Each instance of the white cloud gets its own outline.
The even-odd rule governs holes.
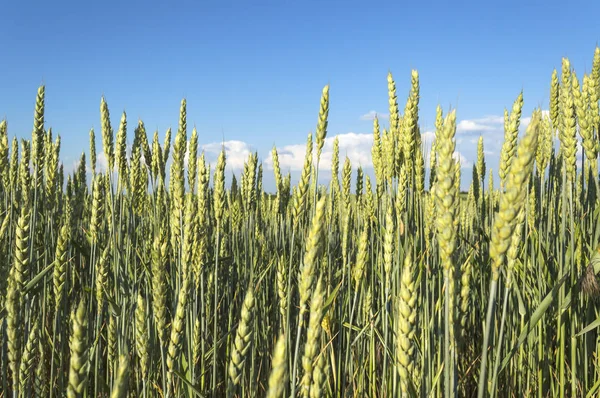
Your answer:
[[[497,131],[503,129],[504,120],[503,116],[492,115],[488,115],[481,118],[471,119],[464,119],[459,121],[456,128],[458,133],[486,132]]]
[[[342,166],[347,155],[352,164],[353,168],[360,166],[364,168],[368,168],[372,167],[371,154],[371,149],[373,141],[373,134],[351,133],[341,134],[337,135],[339,143],[340,169]],[[287,145],[277,149],[281,171],[301,171],[303,166],[306,152],[306,144],[295,144],[293,145]],[[331,170],[331,166],[333,151],[333,143],[336,136],[325,138],[319,166],[319,170]],[[270,151],[265,163],[272,170],[272,156]],[[313,149],[314,161],[316,161],[316,145]]]
[[[496,125],[500,124],[503,125],[504,121],[504,117],[502,116],[493,115],[489,115],[481,118],[473,119],[474,122],[489,125]]]
[[[106,156],[104,152],[100,152],[96,157],[96,168],[98,172],[105,172],[108,168],[108,161]]]
[[[478,132],[498,130],[498,126],[494,124],[487,124],[480,122],[476,120],[461,120],[456,127],[458,133],[469,132]]]
[[[421,139],[423,143],[431,144],[434,141],[435,137],[435,132],[433,131],[427,131],[423,133],[421,133]]]
[[[229,140],[231,141],[218,142],[201,145],[201,150],[204,150],[206,157],[214,168],[217,159],[223,146],[225,148],[226,158],[226,168],[236,170],[243,170],[244,164],[248,157],[253,151],[251,146],[243,141],[235,140]]]
[[[372,167],[371,150],[373,142],[373,134],[366,134],[354,133],[341,134],[338,135],[339,142],[340,164],[342,165],[346,155],[348,157],[354,167],[362,166],[363,168]],[[326,138],[321,163],[325,166],[327,170],[331,170],[331,162],[333,151],[333,147],[334,137]]]
[[[365,114],[360,117],[360,120],[374,120],[376,116],[379,120],[383,119],[388,119],[389,117],[389,115],[384,113],[379,113],[374,110],[371,111]]]
[[[461,120],[457,125],[457,135],[456,140],[457,144],[457,148],[461,153],[461,163],[464,168],[472,167],[472,162],[467,159],[475,159],[477,156],[477,143],[480,135],[484,140],[484,153],[486,156],[486,162],[495,169],[498,162],[498,155],[504,142],[504,116],[494,115],[489,115],[479,118],[467,119]],[[531,115],[521,118],[519,131],[523,134],[531,120]],[[544,116],[548,114],[548,110],[541,110]]]
[[[519,128],[520,131],[525,131],[531,121],[531,116],[526,116],[528,117],[522,117]],[[541,113],[542,113],[542,117],[549,117],[549,110],[542,110]]]
[[[461,168],[468,168],[472,167],[472,163],[461,153],[459,151],[455,151],[453,154],[453,158],[461,163]]]
[[[306,152],[306,148],[305,144],[295,144],[293,145],[287,145],[277,149],[279,163],[282,170],[286,170],[295,171],[302,169]],[[272,153],[270,152],[265,162],[272,170]]]

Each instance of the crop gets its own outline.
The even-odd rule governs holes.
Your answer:
[[[391,72],[387,77],[390,117],[388,126],[373,120],[372,168],[367,171],[340,157],[339,140],[334,137],[330,179],[322,176],[323,150],[328,131],[330,87],[321,91],[315,134],[308,134],[303,168],[296,185],[280,164],[277,147],[271,148],[272,169],[266,169],[256,153],[249,154],[242,171],[227,183],[227,154],[224,147],[213,165],[198,148],[203,136],[194,128],[188,136],[187,101],[181,100],[177,130],[167,130],[164,142],[139,119],[132,129],[125,111],[113,131],[107,98],[100,98],[100,117],[103,164],[98,161],[95,130],[89,131],[90,149],[69,174],[60,162],[61,138],[45,125],[45,86],[37,91],[31,140],[10,138],[8,121],[0,122],[0,397],[104,397],[285,396],[458,397],[485,396],[588,397],[600,395],[600,284],[600,184],[598,175],[600,70],[600,48],[595,51],[592,70],[580,81],[566,57],[550,77],[548,113],[536,108],[526,121],[521,112],[528,93],[520,92],[505,114],[498,189],[486,164],[483,138],[479,138],[472,174],[465,176],[456,155],[457,110],[436,109],[435,138],[428,148],[419,128],[419,74],[412,70],[405,105],[399,104],[398,90]],[[276,190],[268,193],[262,186],[265,172],[273,172]],[[470,179],[468,192],[460,192],[461,183]]]

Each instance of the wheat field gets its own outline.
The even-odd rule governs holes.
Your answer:
[[[514,103],[504,112],[504,137],[498,170],[487,169],[482,138],[466,194],[461,191],[461,166],[455,155],[457,110],[437,111],[434,139],[429,147],[423,142],[419,125],[419,74],[413,69],[403,111],[392,74],[388,74],[389,124],[373,121],[372,175],[340,156],[339,141],[335,138],[330,176],[319,175],[321,156],[328,129],[329,85],[322,90],[315,131],[307,136],[305,162],[297,184],[280,166],[276,146],[271,151],[276,192],[263,189],[264,165],[255,152],[247,158],[242,172],[227,184],[225,148],[213,165],[199,149],[199,133],[188,129],[185,98],[180,105],[178,127],[162,140],[139,120],[133,129],[124,111],[117,126],[112,126],[107,99],[100,99],[101,131],[89,131],[90,144],[73,173],[66,173],[60,160],[61,139],[45,123],[45,86],[37,90],[31,140],[12,137],[7,119],[0,123],[0,397],[470,397],[592,397],[600,395],[600,305],[600,194],[598,163],[600,124],[600,48],[595,48],[592,70],[580,80],[566,57],[550,77],[548,113],[536,108],[524,132],[520,133],[525,92],[515,93]],[[101,140],[107,166],[101,169],[97,160],[96,133]]]

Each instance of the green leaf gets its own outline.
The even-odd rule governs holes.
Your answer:
[[[590,324],[577,334],[576,335],[575,337],[578,337],[589,332],[590,331],[600,326],[600,317],[597,318],[597,319]]]
[[[185,383],[188,387],[196,396],[201,397],[205,397],[197,387],[196,387],[183,376],[179,371],[173,369],[173,373]]]
[[[54,263],[53,263],[49,265],[37,275],[33,278],[25,285],[23,294],[26,294],[32,291],[38,287],[38,285],[49,272],[53,269],[54,265]]]
[[[519,313],[522,317],[526,315],[526,310],[522,297],[518,284],[519,283],[513,283],[513,287],[515,292],[516,292],[517,298],[518,303]]]
[[[543,300],[525,324],[518,338],[517,344],[515,344],[510,352],[505,357],[502,362],[499,372],[502,371],[527,337],[533,330],[544,314],[558,295],[560,288],[569,276],[569,272],[561,278]]]

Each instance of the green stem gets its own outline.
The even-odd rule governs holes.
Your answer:
[[[492,378],[492,386],[490,394],[492,398],[495,396],[497,381],[498,373],[498,369],[499,365],[503,339],[505,322],[508,304],[508,298],[511,288],[507,287],[505,290],[500,328],[500,332],[498,340],[498,344],[494,366],[494,370]]]
[[[491,325],[493,317],[495,305],[495,298],[498,284],[497,280],[492,279],[490,283],[490,287],[488,299],[488,304],[484,332],[484,338],[482,348],[480,371],[478,386],[478,398],[484,398],[487,381],[486,377],[487,365],[487,356],[490,332],[491,330]]]
[[[220,234],[220,222],[217,220],[216,235],[215,262],[214,279],[213,281],[214,285],[214,312],[213,317],[214,321],[213,330],[213,355],[212,378],[212,384],[211,386],[213,395],[216,393],[217,369],[217,354],[218,338],[217,334],[218,330],[218,272],[219,256]]]

